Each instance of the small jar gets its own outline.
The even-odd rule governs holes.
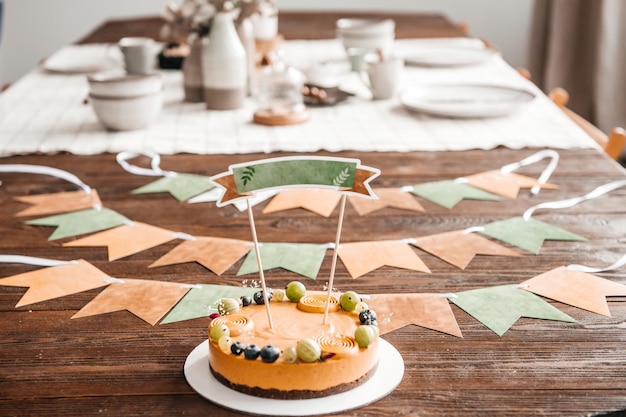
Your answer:
[[[302,90],[304,83],[304,77],[302,73],[293,67],[286,65],[283,61],[277,60],[276,62],[264,68],[259,78],[257,102],[260,110],[277,114],[291,114],[306,111],[303,101]]]

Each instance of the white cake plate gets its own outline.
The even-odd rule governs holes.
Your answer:
[[[305,416],[335,413],[365,406],[374,402],[390,394],[399,384],[403,378],[404,368],[404,362],[398,351],[389,343],[383,339],[379,339],[379,364],[373,375],[366,382],[355,388],[345,392],[321,398],[291,400],[260,398],[235,391],[218,382],[209,369],[209,355],[208,340],[201,343],[188,355],[184,367],[185,376],[190,386],[202,396],[220,406],[229,409],[252,414],[276,416]]]

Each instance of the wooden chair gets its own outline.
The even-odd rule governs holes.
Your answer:
[[[569,100],[569,94],[564,88],[555,88],[549,94],[550,99],[571,119],[578,125],[591,137],[599,144],[608,156],[615,160],[619,158],[622,151],[626,145],[626,131],[619,127],[615,128],[607,135],[597,127],[570,109],[566,107]]]

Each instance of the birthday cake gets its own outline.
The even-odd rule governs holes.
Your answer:
[[[331,295],[326,314],[328,296],[326,292],[305,292],[303,285],[296,281],[289,284],[284,292],[290,297],[272,295],[267,290],[268,302],[260,290],[254,297],[255,302],[245,299],[221,299],[218,303],[220,315],[212,319],[209,329],[209,366],[214,377],[223,384],[236,391],[260,397],[283,399],[317,398],[347,391],[367,381],[378,365],[378,333],[375,313],[367,308],[356,293],[350,291],[337,296]]]

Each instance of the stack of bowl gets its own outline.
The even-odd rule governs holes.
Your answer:
[[[391,51],[395,37],[395,21],[391,19],[359,18],[343,18],[336,21],[336,32],[337,36],[342,42],[347,51],[352,48],[360,49],[371,52],[379,51],[386,53]]]
[[[163,83],[161,74],[157,73],[149,74],[93,74],[88,76],[89,90],[89,99],[95,113],[100,121],[106,128],[117,131],[134,130],[145,128],[156,119],[161,110],[163,101],[162,96]]]

